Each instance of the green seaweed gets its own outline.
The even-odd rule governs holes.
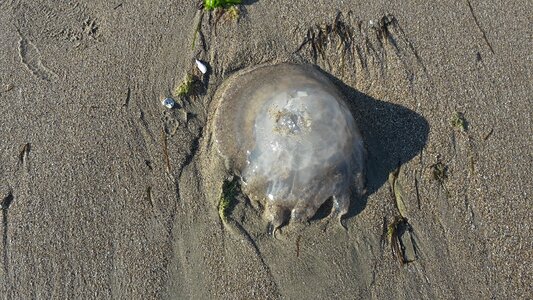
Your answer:
[[[232,6],[227,9],[226,10],[224,14],[226,17],[226,19],[230,20],[235,21],[239,19],[241,13],[240,9],[236,6]]]
[[[201,26],[202,18],[200,17],[197,22],[195,28],[193,35],[193,40],[191,44],[191,49],[194,49],[196,44],[197,39],[201,29]]]
[[[392,198],[394,199],[396,207],[398,211],[402,217],[406,217],[406,211],[407,211],[405,203],[403,199],[404,199],[403,193],[403,189],[398,179],[400,172],[400,166],[399,166],[389,174],[388,182],[389,182]]]
[[[193,77],[191,74],[187,74],[183,80],[180,84],[175,90],[175,95],[178,96],[185,96],[189,94],[192,89]]]
[[[195,75],[193,75],[189,73],[188,72],[180,84],[174,91],[174,96],[179,97],[183,97],[192,95],[198,93],[200,90],[200,85],[201,83],[199,78]]]
[[[459,112],[454,112],[451,117],[450,119],[450,123],[453,127],[462,132],[466,132],[467,130],[467,122],[465,118],[463,113]]]
[[[241,4],[243,0],[204,0],[204,9],[207,10],[213,10],[219,8],[226,8],[235,5]]]
[[[222,188],[222,193],[218,205],[218,210],[220,218],[225,221],[229,215],[230,209],[235,203],[237,192],[237,183],[236,179],[231,181],[224,181]]]

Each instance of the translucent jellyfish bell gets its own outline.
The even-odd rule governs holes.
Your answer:
[[[218,102],[214,118],[214,139],[219,152],[226,160],[227,167],[241,178],[243,191],[253,201],[260,203],[265,209],[265,215],[275,229],[290,219],[306,222],[328,198],[333,198],[333,212],[340,217],[349,210],[351,186],[356,186],[361,193],[363,189],[363,171],[365,152],[362,139],[352,116],[336,86],[324,75],[310,65],[279,64],[271,66],[264,66],[238,73],[224,83],[215,96]]]

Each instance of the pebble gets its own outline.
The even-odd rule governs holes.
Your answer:
[[[162,100],[162,105],[168,108],[168,109],[172,109],[174,107],[175,103],[175,101],[171,98],[164,98],[166,99]]]

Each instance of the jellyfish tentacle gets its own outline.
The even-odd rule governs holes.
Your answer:
[[[291,211],[291,220],[304,223],[308,221],[316,212],[318,208],[316,208],[308,203],[307,201],[298,201],[298,202],[295,206]]]
[[[267,218],[270,222],[270,224],[272,228],[272,234],[275,235],[275,234],[280,227],[288,220],[288,212],[286,208],[282,206],[273,204],[272,202],[269,202],[267,206],[265,211]]]
[[[347,229],[347,228],[343,222],[343,221],[342,217],[348,213],[349,209],[350,201],[350,197],[349,193],[346,193],[342,194],[333,196],[333,206],[332,215],[333,217],[337,217],[341,226]]]

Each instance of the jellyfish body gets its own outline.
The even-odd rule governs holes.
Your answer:
[[[227,167],[242,178],[242,191],[253,201],[261,204],[265,209],[265,215],[275,230],[289,219],[303,221],[310,219],[327,199],[333,198],[333,213],[341,217],[349,210],[352,186],[363,191],[363,172],[365,152],[361,136],[342,95],[326,76],[310,65],[279,64],[271,66],[264,66],[238,73],[222,86],[215,97],[218,102],[215,114],[214,140],[219,152],[226,159]]]

